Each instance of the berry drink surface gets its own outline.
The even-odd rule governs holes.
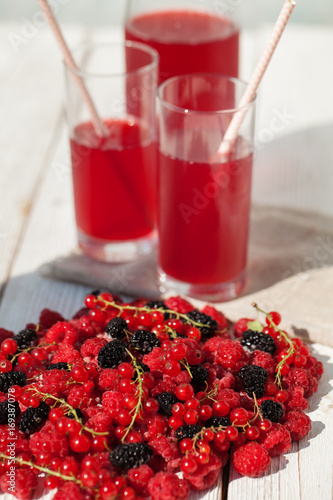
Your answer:
[[[171,10],[145,14],[130,19],[125,28],[125,34],[126,40],[138,41],[149,45],[157,50],[160,56],[159,82],[161,83],[171,77],[188,73],[204,72],[211,73],[219,73],[237,77],[238,73],[239,30],[231,20],[223,17],[203,12],[187,10]]]
[[[142,126],[136,118],[130,117],[120,120],[112,119],[104,121],[109,133],[107,137],[102,138],[96,135],[92,122],[82,123],[75,128],[70,143],[71,149],[75,212],[78,230],[86,235],[110,241],[120,241],[140,238],[152,232],[154,228],[156,207],[155,199],[156,159],[156,143],[150,141],[147,129]]]

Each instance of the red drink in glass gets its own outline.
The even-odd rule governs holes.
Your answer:
[[[94,238],[120,241],[141,238],[150,234],[154,230],[155,218],[155,192],[156,144],[150,141],[146,130],[133,118],[125,120],[114,120],[104,121],[109,133],[107,137],[102,138],[97,135],[91,122],[84,123],[75,128],[71,144],[72,165],[75,208],[77,227],[83,238],[87,235]]]
[[[166,11],[157,11],[139,15],[129,19],[126,25],[125,32],[126,39],[146,43],[158,51],[160,59],[159,79],[160,83],[173,76],[197,72],[218,73],[238,77],[238,69],[239,29],[230,19],[206,12],[187,10],[168,10]]]

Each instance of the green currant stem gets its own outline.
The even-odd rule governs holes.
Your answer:
[[[185,366],[184,367],[188,372],[191,378],[192,380],[193,378],[193,377],[190,367],[190,365],[189,365],[187,360],[185,359],[181,360],[180,361],[181,365]]]
[[[121,312],[125,310],[131,310],[136,312],[144,312],[148,313],[155,312],[162,312],[163,314],[168,313],[175,316],[177,320],[178,319],[182,318],[188,323],[192,324],[193,326],[200,327],[210,327],[210,325],[206,325],[195,321],[188,318],[186,314],[181,313],[174,311],[170,309],[156,308],[152,308],[145,306],[139,307],[127,305],[120,305],[113,301],[107,301],[102,298],[98,295],[98,300],[103,302],[107,306],[111,306],[117,309]]]
[[[289,346],[287,354],[277,365],[277,373],[275,379],[279,389],[282,389],[281,376],[281,370],[285,364],[288,358],[290,358],[295,352],[294,344],[293,343],[285,332],[282,331],[273,321],[269,313],[266,312],[257,306],[256,302],[251,305],[259,312],[263,313],[269,320],[271,326],[277,331],[278,331],[281,337],[284,338]]]
[[[133,427],[138,414],[142,407],[143,391],[143,386],[142,377],[144,373],[143,369],[137,365],[136,359],[130,351],[126,349],[127,354],[131,357],[135,371],[136,371],[138,384],[137,389],[135,395],[138,396],[138,402],[137,404],[130,413],[134,412],[133,413],[132,419],[130,423],[127,428],[125,433],[121,440],[123,443],[132,428]]]
[[[56,397],[51,394],[47,393],[44,393],[40,391],[36,388],[32,387],[33,388],[28,388],[27,391],[35,391],[36,395],[40,395],[43,396],[42,400],[51,399],[55,401],[55,402],[60,404],[60,406],[63,406],[69,409],[74,416],[74,419],[81,425],[82,429],[94,435],[102,436],[106,436],[110,434],[107,432],[98,432],[83,425],[82,425],[81,421],[78,416],[76,410],[68,403],[63,399],[59,398]]]
[[[83,487],[82,483],[77,479],[73,476],[67,476],[62,474],[58,472],[38,465],[32,462],[24,460],[19,459],[21,458],[11,457],[6,455],[2,453],[0,453],[0,458],[10,461],[14,461],[20,464],[20,465],[24,465],[32,467],[42,472],[52,476],[58,477],[66,481],[71,481]]]

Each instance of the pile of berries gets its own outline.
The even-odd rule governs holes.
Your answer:
[[[157,500],[185,500],[192,490],[204,490],[214,485],[222,469],[231,457],[233,467],[241,474],[256,478],[268,469],[271,458],[288,451],[293,440],[300,440],[310,431],[311,423],[305,412],[307,400],[316,390],[324,367],[311,354],[309,349],[300,339],[292,339],[279,326],[281,319],[277,311],[266,313],[255,306],[257,319],[241,318],[234,326],[211,305],[199,311],[182,297],[172,297],[163,302],[140,300],[129,303],[107,293],[92,292],[85,299],[85,305],[70,321],[48,308],[42,311],[38,324],[29,324],[18,334],[0,328],[0,488],[20,499],[30,500],[41,477],[46,489],[54,490],[53,500],[143,500],[147,497]]]

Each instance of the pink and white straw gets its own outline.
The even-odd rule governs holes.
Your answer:
[[[237,140],[238,132],[248,110],[248,106],[253,100],[255,98],[256,92],[274,52],[284,30],[296,4],[296,2],[292,0],[286,0],[279,15],[269,40],[266,45],[262,55],[258,62],[245,91],[239,103],[238,107],[240,110],[233,117],[224,136],[223,140],[218,150],[219,155],[227,156]]]
[[[47,1],[48,0],[38,0],[41,9],[45,15],[50,27],[54,34],[57,41],[58,42],[66,64],[72,71],[73,76],[76,81],[78,88],[81,93],[83,99],[89,109],[96,133],[102,137],[107,135],[107,133],[102,120],[99,115],[87,88],[82,78],[78,73],[78,68],[69,49],[62,33],[55,17]]]

